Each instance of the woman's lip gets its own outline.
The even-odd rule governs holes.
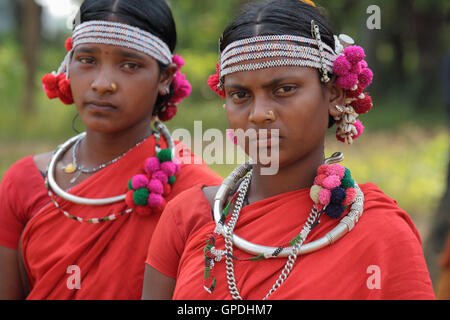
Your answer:
[[[85,103],[85,106],[92,109],[99,111],[117,110],[117,107],[111,104],[106,102],[96,101],[92,101]]]
[[[280,144],[281,137],[277,136],[273,137],[265,138],[259,138],[251,140],[252,145],[253,144],[255,144],[259,147],[267,147],[276,146]]]

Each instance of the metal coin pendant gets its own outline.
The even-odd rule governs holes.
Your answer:
[[[77,171],[77,169],[74,165],[74,164],[71,163],[69,164],[68,165],[64,167],[64,172],[68,174],[71,174]]]

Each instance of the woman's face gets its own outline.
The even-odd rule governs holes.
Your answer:
[[[324,88],[320,83],[318,73],[316,69],[305,67],[275,67],[256,71],[239,72],[225,76],[226,107],[228,120],[231,128],[235,130],[240,129],[246,130],[279,129],[279,166],[283,167],[301,159],[311,152],[318,151],[323,152],[323,146],[329,120],[329,112],[335,113],[335,105],[343,101],[343,93],[334,86],[330,85]],[[268,143],[262,141],[247,139],[245,150],[248,154],[250,146],[262,148]],[[277,143],[274,139],[270,139],[272,145]]]
[[[173,75],[167,70],[161,75],[157,61],[151,57],[135,50],[116,46],[99,44],[84,44],[76,47],[74,51],[70,66],[70,76],[72,93],[80,116],[87,128],[96,131],[106,133],[114,133],[129,129],[139,124],[146,125],[151,121],[154,107],[158,94],[163,94],[169,86]]]

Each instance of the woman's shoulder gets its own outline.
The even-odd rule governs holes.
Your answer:
[[[198,184],[181,192],[170,201],[168,203],[163,213],[163,219],[171,219],[179,229],[184,229],[183,233],[188,234],[207,223],[213,221],[212,210],[209,202],[203,191],[206,186],[203,184]]]
[[[397,201],[387,195],[374,183],[361,184],[360,187],[364,194],[364,206],[363,215],[359,223],[369,229],[370,233],[378,242],[382,239],[386,239],[388,242],[394,239],[415,240],[421,243],[420,235],[410,216],[398,205]]]
[[[45,160],[50,157],[51,153],[46,154],[36,155],[30,155],[23,158],[14,163],[10,167],[6,172],[2,180],[21,181],[28,181],[35,176],[39,176],[39,172],[45,172],[46,166],[42,165],[43,169],[42,170],[38,164],[42,163],[43,164]]]

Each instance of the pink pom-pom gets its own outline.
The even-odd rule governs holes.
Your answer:
[[[168,184],[168,177],[163,171],[159,170],[159,171],[154,172],[152,176],[152,179],[156,179],[159,180],[164,186],[167,182]]]
[[[147,174],[151,175],[155,172],[159,170],[160,170],[160,162],[158,158],[157,157],[154,157],[146,159],[145,164],[145,170],[147,173]]]
[[[322,186],[323,182],[327,177],[327,175],[325,174],[318,174],[315,178],[314,183],[315,185]]]
[[[373,72],[368,68],[364,68],[359,75],[358,78],[360,85],[364,88],[366,88],[372,83],[373,79]]]
[[[163,199],[162,195],[158,194],[151,193],[149,196],[148,201],[148,206],[151,208],[156,208],[160,207],[163,203]]]
[[[161,170],[169,177],[175,175],[176,171],[176,165],[172,162],[168,161],[161,164]]]
[[[159,194],[163,194],[164,190],[164,186],[160,180],[156,179],[152,179],[146,186],[148,190],[152,193]]]
[[[323,187],[328,189],[331,190],[341,185],[341,179],[336,175],[332,175],[323,180],[322,185]]]
[[[321,204],[325,206],[329,204],[330,203],[331,195],[331,191],[327,189],[321,189],[319,193],[319,200]]]
[[[344,177],[345,173],[345,167],[339,164],[332,164],[334,165],[329,165],[327,169],[327,172],[329,176],[338,176],[340,180],[341,179]]]
[[[186,80],[186,76],[185,75],[180,73],[181,72],[177,72],[173,80],[173,93],[171,98],[169,102],[169,104],[176,104],[182,101],[182,100],[190,95],[192,91],[192,87],[190,83]]]
[[[344,55],[339,55],[334,62],[333,69],[334,73],[338,76],[343,76],[347,75],[350,71],[352,67],[352,66],[349,61],[348,61]]]
[[[358,63],[363,60],[366,56],[362,47],[358,46],[348,46],[344,51],[344,53],[348,61],[353,65]]]
[[[175,54],[173,57],[172,62],[177,65],[179,71],[185,64],[185,62],[183,58],[179,55]]]
[[[351,67],[350,72],[354,73],[355,74],[359,75],[363,69],[360,61],[359,63],[355,64]]]
[[[353,203],[356,197],[356,189],[354,188],[347,188],[346,191],[346,197],[343,203],[343,206],[348,206]]]
[[[350,73],[345,76],[341,77],[338,77],[337,82],[336,82],[338,86],[346,90],[349,90],[353,88],[358,82],[358,77],[356,74]]]
[[[356,134],[358,135],[351,137],[354,139],[355,139],[361,136],[364,130],[364,127],[360,120],[357,120],[354,124],[355,127],[358,133]]]
[[[372,99],[369,94],[365,94],[365,97],[362,99],[358,99],[352,102],[351,105],[354,109],[356,113],[360,114],[364,114],[368,112],[372,109],[373,106]]]
[[[363,68],[363,69],[368,67],[368,63],[364,60],[363,59],[360,63],[362,68]]]
[[[138,174],[132,178],[131,185],[134,190],[136,190],[147,187],[147,186],[149,182],[148,177],[142,174]]]

